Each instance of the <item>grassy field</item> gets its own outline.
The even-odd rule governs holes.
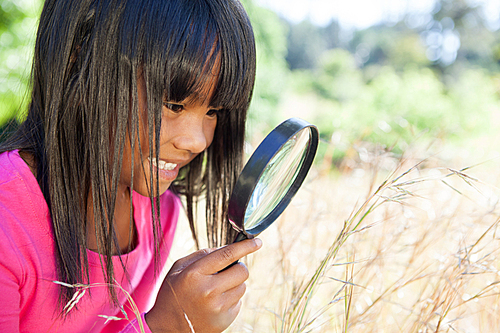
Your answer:
[[[356,147],[357,157],[346,161],[333,172],[331,166],[319,161],[292,203],[279,220],[259,237],[265,242],[262,250],[246,259],[250,274],[242,311],[227,332],[494,332],[500,327],[499,306],[499,266],[497,258],[500,238],[498,227],[499,175],[494,151],[480,154],[473,147],[487,147],[495,141],[489,140],[454,149],[433,146],[417,149],[411,146],[403,157],[395,157],[389,152],[371,147]],[[193,244],[184,223],[179,230],[171,258],[190,252]]]

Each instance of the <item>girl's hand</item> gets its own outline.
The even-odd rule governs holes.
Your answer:
[[[262,243],[258,238],[239,242],[217,249],[207,249],[198,251],[175,262],[162,284],[155,304],[146,317],[146,321],[152,332],[193,332],[185,316],[187,316],[196,333],[207,332],[222,332],[233,322],[237,315],[241,306],[241,298],[244,294],[246,289],[244,282],[249,274],[245,264],[239,263],[221,272],[220,271],[241,258],[259,249]]]

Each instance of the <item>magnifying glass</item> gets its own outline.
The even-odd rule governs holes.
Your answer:
[[[318,147],[318,129],[313,125],[299,118],[291,118],[278,125],[261,143],[252,155],[244,167],[235,185],[228,204],[228,213],[229,221],[235,229],[239,232],[234,243],[248,238],[254,238],[273,223],[285,209],[302,184],[313,162]]]

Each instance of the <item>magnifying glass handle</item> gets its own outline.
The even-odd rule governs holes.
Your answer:
[[[243,240],[248,239],[248,238],[243,232],[239,232],[237,236],[233,242],[234,243],[239,242]],[[227,269],[233,266],[239,262],[238,260],[229,265],[225,268],[220,271],[219,272],[219,273],[226,270]]]
[[[239,232],[237,236],[233,242],[234,243],[239,242],[243,240],[248,239],[247,235],[244,234],[246,233],[240,232]]]

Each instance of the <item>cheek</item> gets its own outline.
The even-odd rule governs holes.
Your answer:
[[[204,129],[204,133],[207,144],[207,148],[212,143],[214,136],[217,123],[217,120],[216,119],[209,121],[208,124],[207,124]]]
[[[166,143],[171,140],[172,136],[172,130],[176,127],[172,127],[172,123],[167,120],[163,119],[162,118],[162,122],[159,136],[160,146],[164,145]]]
[[[134,152],[133,158],[134,160],[133,170],[134,172],[134,183],[139,184],[145,176],[149,179],[149,162],[147,157],[149,156],[149,149],[150,141],[147,127],[144,126],[142,121],[140,121],[139,126],[139,133],[136,133],[135,137]],[[129,156],[127,164],[128,162],[127,168],[131,170],[132,168],[131,161],[133,156]],[[129,153],[132,149],[129,147]]]

